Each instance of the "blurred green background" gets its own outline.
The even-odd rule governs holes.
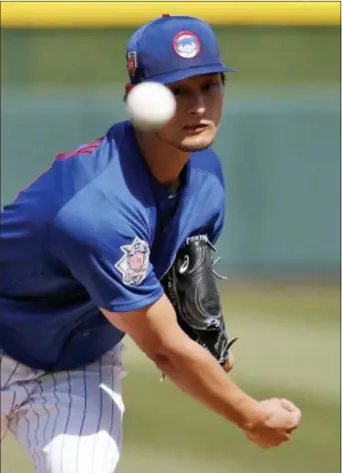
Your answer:
[[[247,473],[338,473],[340,469],[340,147],[340,31],[338,27],[216,27],[224,61],[240,71],[228,77],[222,129],[214,146],[223,162],[228,191],[226,225],[217,249],[223,257],[221,268],[230,278],[221,288],[229,331],[242,337],[235,350],[237,361],[232,377],[257,398],[276,396],[288,397],[303,409],[303,422],[292,443],[273,451],[260,451],[252,445],[232,426],[187,398],[168,383],[159,383],[159,372],[130,342],[126,358],[129,375],[124,382],[126,413],[124,427],[124,451],[118,473],[216,472]],[[2,205],[11,200],[20,188],[49,166],[56,153],[70,150],[103,134],[113,122],[126,117],[122,101],[126,76],[124,54],[125,44],[133,29],[2,29],[1,34],[1,191]],[[23,452],[8,435],[2,448],[2,473],[28,473],[32,471]]]
[[[223,163],[227,185],[227,221],[219,248],[229,269],[240,276],[282,277],[292,276],[295,271],[300,277],[319,278],[338,277],[339,269],[340,98],[340,33],[338,27],[264,27],[216,27],[224,61],[240,71],[229,75],[222,127],[215,145]],[[1,123],[2,183],[1,195],[3,203],[13,198],[17,191],[47,167],[57,152],[68,151],[101,135],[117,120],[126,118],[122,98],[126,79],[125,58],[125,44],[133,29],[56,30],[4,29],[1,37],[2,118]]]

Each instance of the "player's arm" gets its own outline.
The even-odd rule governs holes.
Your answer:
[[[259,403],[246,394],[229,379],[212,355],[199,345],[188,337],[178,325],[175,312],[167,297],[163,295],[158,301],[145,309],[124,313],[116,313],[101,309],[105,316],[115,326],[129,335],[149,358],[156,364],[159,369],[181,389],[211,409],[245,430],[264,420],[265,415],[259,408]]]
[[[286,400],[274,399],[258,402],[251,397],[238,387],[224,372],[213,356],[201,346],[188,337],[179,327],[174,309],[164,294],[157,302],[141,310],[124,313],[115,313],[102,310],[107,319],[114,325],[128,334],[165,375],[170,379],[181,389],[198,401],[244,430],[247,438],[263,448],[277,446],[290,439],[291,433],[298,425],[301,415],[299,410],[290,402]]]
[[[118,224],[118,218],[122,219],[123,211],[119,215],[112,212],[118,208],[118,203],[100,213],[76,212],[72,209],[60,213],[50,230],[49,238],[45,246],[47,253],[67,268],[71,273],[84,287],[95,304],[100,307],[107,318],[114,326],[130,335],[150,359],[154,361],[162,372],[182,389],[196,399],[233,422],[255,437],[248,437],[260,445],[265,441],[267,446],[277,445],[288,438],[288,429],[295,425],[295,420],[284,409],[268,407],[268,411],[238,388],[226,375],[214,357],[188,337],[177,324],[176,315],[170,302],[163,294],[163,288],[155,276],[153,266],[149,260],[149,245],[147,231],[136,215],[134,230],[125,219]],[[274,417],[276,409],[276,427],[267,425]]]
[[[162,296],[157,302],[143,309],[124,313],[116,313],[101,309],[105,316],[112,324],[129,335],[141,349],[157,366],[170,379],[181,389],[198,401],[244,430],[247,437],[261,447],[266,448],[279,445],[290,438],[291,433],[298,425],[300,418],[300,411],[290,402],[286,400],[273,399],[260,402],[256,401],[236,385],[224,372],[213,356],[198,344],[189,338],[179,327],[174,310],[166,296]]]

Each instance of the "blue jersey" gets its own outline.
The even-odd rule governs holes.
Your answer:
[[[0,346],[8,355],[33,368],[47,370],[70,369],[93,361],[118,343],[124,334],[110,324],[100,311],[99,307],[115,312],[125,312],[143,308],[157,301],[163,293],[160,280],[173,263],[177,251],[188,236],[205,233],[215,243],[223,225],[225,196],[221,165],[215,153],[210,149],[192,154],[182,174],[183,182],[178,199],[174,196],[152,176],[139,150],[132,125],[126,121],[115,125],[101,138],[71,153],[58,155],[48,170],[27,188],[20,192],[14,201],[3,209],[1,216],[1,299]]]

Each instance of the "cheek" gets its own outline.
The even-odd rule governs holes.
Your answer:
[[[216,130],[220,126],[222,115],[222,107],[216,107],[214,108],[213,108],[210,115],[210,119],[212,122]]]
[[[170,121],[164,128],[164,132],[171,136],[172,135],[179,134],[182,129],[183,126],[187,115],[185,111],[183,110],[177,105],[177,107],[176,112],[174,116]]]
[[[223,101],[223,97],[221,96],[217,98],[212,105],[211,113],[213,118],[215,121],[220,120],[222,115]]]
[[[214,122],[218,125],[221,121],[222,115],[222,105],[220,108],[219,106],[215,112]]]
[[[158,135],[162,138],[168,141],[172,142],[179,139],[180,131],[180,126],[179,119],[176,114],[170,122],[160,130],[158,131]]]
[[[176,111],[175,115],[173,119],[175,122],[180,121],[186,114],[187,116],[188,105],[186,100],[179,98],[177,98],[176,103]]]

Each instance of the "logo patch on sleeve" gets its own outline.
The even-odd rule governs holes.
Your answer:
[[[114,265],[123,276],[123,282],[128,285],[134,285],[136,286],[140,284],[146,276],[148,268],[150,251],[147,243],[137,237],[136,237],[131,245],[124,245],[120,247],[124,254],[120,260]]]

